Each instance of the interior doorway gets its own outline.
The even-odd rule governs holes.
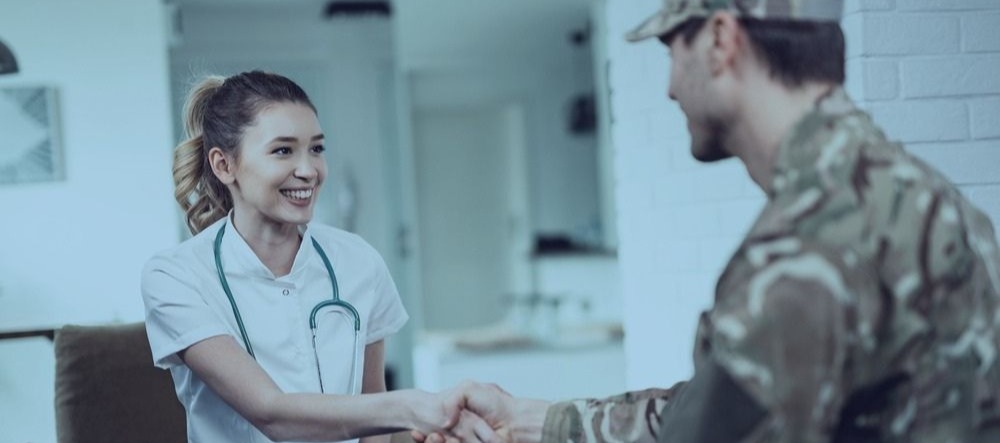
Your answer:
[[[423,301],[424,327],[428,330],[451,330],[482,326],[500,321],[507,310],[510,295],[530,287],[530,234],[527,224],[528,200],[526,180],[524,114],[520,107],[513,105],[484,105],[453,108],[416,110],[413,116],[414,157],[416,176],[418,224],[421,238],[420,261]]]

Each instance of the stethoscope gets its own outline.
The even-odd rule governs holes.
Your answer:
[[[316,342],[317,328],[316,316],[320,310],[329,307],[337,307],[342,308],[341,314],[348,315],[353,319],[354,331],[354,352],[351,378],[350,393],[355,394],[360,393],[360,371],[361,354],[360,339],[361,319],[357,310],[348,302],[340,299],[338,282],[330,261],[324,251],[316,240],[312,238],[312,243],[322,260],[328,272],[332,285],[332,299],[323,301],[314,306],[309,317],[309,324],[312,336],[312,345],[321,391],[325,393],[321,368],[319,361]],[[255,356],[237,305],[224,272],[221,260],[221,245],[225,229],[224,223],[215,238],[214,247],[214,254],[215,262],[221,284],[230,302],[244,344],[248,353],[256,360]]]

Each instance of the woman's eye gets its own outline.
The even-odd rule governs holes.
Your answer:
[[[275,148],[272,152],[273,154],[284,155],[290,154],[292,152],[291,148],[287,147],[277,147],[279,148]]]
[[[325,151],[325,147],[322,145],[317,145],[312,147],[313,152],[317,153],[321,153]]]

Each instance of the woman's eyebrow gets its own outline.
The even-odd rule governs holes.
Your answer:
[[[287,136],[279,136],[271,140],[271,142],[283,142],[294,143],[299,141],[299,139],[295,137]],[[313,136],[310,140],[315,141],[320,140],[325,138],[322,133]]]

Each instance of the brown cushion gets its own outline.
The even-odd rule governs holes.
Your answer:
[[[123,325],[94,327],[67,326],[57,331],[54,340],[56,361],[55,402],[58,441],[62,443],[73,442],[186,442],[185,413],[176,396],[169,372],[154,367],[143,322]]]

